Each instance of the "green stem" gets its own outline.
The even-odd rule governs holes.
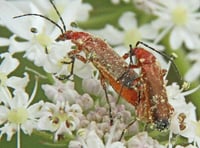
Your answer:
[[[20,124],[18,124],[17,127],[17,148],[20,148],[21,146],[20,140],[21,142],[20,135]]]

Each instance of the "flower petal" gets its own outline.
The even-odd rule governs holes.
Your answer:
[[[119,142],[115,142],[110,145],[108,145],[110,146],[106,148],[125,148],[124,144],[123,143],[118,141]]]
[[[22,123],[21,128],[25,134],[31,135],[31,134],[33,130],[34,129],[35,129],[37,124],[36,123],[34,120],[27,120],[23,125]]]
[[[178,28],[174,28],[171,33],[170,38],[170,44],[173,49],[177,49],[182,45],[183,41],[183,37],[181,36],[181,32],[180,28],[176,27]]]
[[[10,102],[10,107],[13,109],[17,108],[22,107],[26,108],[28,103],[29,96],[28,95],[25,91],[26,90],[18,89],[13,92],[14,96],[12,100]]]
[[[114,26],[107,24],[103,29],[95,30],[90,30],[90,32],[92,32],[94,34],[98,35],[107,40],[108,43],[112,45],[117,45],[122,43],[124,36],[123,32],[116,29]]]
[[[119,25],[125,30],[132,30],[133,28],[137,28],[137,22],[135,16],[136,15],[132,12],[127,12],[123,13],[124,14],[120,17],[119,21]]]
[[[185,80],[190,82],[195,80],[199,77],[200,73],[200,69],[199,66],[200,62],[196,62],[198,63],[193,64],[191,68],[189,70],[185,75]]]
[[[0,106],[0,125],[4,123],[6,120],[7,122],[7,112],[9,111],[7,107],[3,106]]]
[[[143,39],[152,39],[150,40],[154,39],[155,39],[155,38],[158,34],[158,30],[154,28],[151,24],[146,24],[142,26],[139,28],[139,29],[141,33]]]
[[[11,87],[15,89],[25,89],[25,88],[27,85],[29,81],[29,77],[27,73],[24,73],[24,78],[20,78],[20,77],[13,76],[8,79],[6,83],[7,85],[7,86]]]
[[[89,148],[95,148],[93,147],[98,148],[105,148],[103,142],[102,141],[97,135],[93,129],[92,131],[90,131],[86,139],[86,143],[88,147]]]
[[[14,16],[16,16],[24,14],[22,11],[10,2],[2,0],[0,2],[0,18],[7,27],[14,33],[21,37],[26,39],[30,37],[31,33],[28,31],[30,29],[29,20],[30,18],[17,19],[13,19]],[[30,1],[24,2],[25,8],[29,7],[30,5]]]
[[[5,58],[4,59],[0,66],[0,72],[3,73],[7,74],[7,75],[14,71],[17,67],[19,65],[19,61],[11,56],[11,54],[7,53],[3,53],[2,55],[1,53],[1,58]]]
[[[16,133],[17,129],[17,125],[15,124],[11,124],[8,123],[4,124],[4,126],[0,128],[0,138],[1,138],[3,134],[7,134],[7,141],[10,141],[13,135]]]
[[[26,42],[20,42],[16,41],[16,35],[12,35],[14,36],[11,36],[9,40],[10,40],[9,45],[8,51],[12,54],[17,53],[15,52],[20,52],[25,51],[30,47],[30,43],[25,41]]]
[[[41,116],[41,111],[42,107],[44,104],[43,100],[42,100],[38,102],[33,104],[32,105],[28,107],[29,118],[32,119],[36,118]]]
[[[8,46],[10,43],[9,39],[7,38],[0,37],[0,46]]]

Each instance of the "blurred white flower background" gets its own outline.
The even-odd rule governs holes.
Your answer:
[[[170,56],[175,53],[177,57],[174,61],[175,66],[169,66],[170,61],[161,55],[151,50],[152,54],[156,56],[161,67],[168,70],[167,75],[165,78],[168,100],[174,109],[169,128],[163,131],[158,131],[155,127],[147,126],[144,122],[137,120],[129,126],[132,121],[137,119],[134,106],[130,104],[116,93],[108,83],[106,83],[108,95],[110,103],[113,124],[110,124],[110,117],[109,106],[100,79],[100,73],[91,62],[84,63],[76,58],[73,73],[73,75],[68,79],[61,80],[71,73],[72,64],[67,64],[71,59],[67,57],[67,53],[75,48],[75,45],[69,40],[62,42],[57,42],[56,38],[62,33],[58,27],[48,20],[39,16],[32,15],[16,18],[13,17],[25,14],[39,14],[52,20],[60,26],[64,26],[50,0],[0,0],[0,141],[0,147],[10,148],[15,147],[19,148],[30,147],[44,148],[49,147],[92,148],[142,148],[152,147],[155,148],[173,147],[180,148],[200,148],[200,93],[199,89],[200,77],[200,0],[103,0],[99,1],[87,0],[52,0],[64,21],[66,30],[70,30],[87,32],[99,37],[106,42],[121,56],[128,52],[130,43],[133,47],[138,41],[142,41],[162,53],[168,54]],[[179,83],[182,79],[191,85],[187,89]],[[84,53],[79,53],[84,57]]]

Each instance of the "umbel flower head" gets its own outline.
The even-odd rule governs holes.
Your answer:
[[[200,147],[200,125],[196,112],[199,106],[192,103],[190,98],[186,100],[186,96],[195,92],[199,87],[185,92],[176,82],[167,84],[164,74],[166,63],[164,58],[155,57],[158,63],[154,64],[154,60],[150,60],[148,67],[153,65],[157,68],[147,72],[153,75],[148,78],[142,70],[143,66],[137,62],[144,62],[147,58],[138,59],[134,55],[125,59],[126,55],[130,55],[129,44],[135,45],[138,40],[144,42],[159,51],[179,49],[188,52],[188,56],[184,55],[176,60],[182,59],[183,68],[190,61],[195,61],[187,70],[186,78],[192,81],[197,79],[200,73],[198,69],[200,42],[199,0],[171,0],[167,1],[161,0],[111,0],[111,2],[101,1],[90,1],[91,5],[80,0],[9,1],[0,0],[0,25],[12,34],[8,39],[0,33],[0,47],[6,47],[0,49],[0,138],[4,141],[4,136],[8,136],[6,140],[11,141],[13,136],[17,133],[17,148],[21,147],[21,142],[26,143],[21,136],[21,131],[32,140],[32,135],[36,133],[39,138],[44,137],[41,141],[48,146],[55,144],[73,148],[112,148],[153,147],[157,148],[168,147]],[[161,106],[156,106],[159,101],[162,103],[164,99],[156,100],[157,96],[151,93],[158,89],[163,93],[162,88],[155,88],[157,80],[163,82],[163,88],[167,90],[167,103],[171,104],[174,109],[173,113],[169,118],[169,127],[162,131],[155,128],[155,123],[140,119],[136,111],[139,103],[144,115],[152,113],[151,120],[156,119],[159,114],[152,114]],[[111,88],[116,84],[118,90],[131,89],[131,93],[127,91],[129,96],[136,92],[134,99],[138,101],[134,106],[123,99],[121,92],[117,93]],[[111,58],[117,52],[119,57],[107,59],[108,51],[103,45],[111,45]],[[75,33],[73,42],[62,33],[69,30]],[[56,38],[60,35],[69,40],[57,42]],[[74,28],[70,25],[76,20],[80,28]],[[93,38],[78,39],[84,33]],[[154,87],[149,87],[147,80],[155,81]],[[125,66],[122,76],[115,78],[118,73]],[[155,72],[160,68],[161,77],[156,77]],[[131,75],[127,82],[123,82],[127,73]],[[118,60],[122,60],[125,64],[118,65]],[[94,36],[87,32],[96,33],[99,37]],[[131,71],[138,74],[133,77]],[[101,40],[101,47],[96,39]],[[153,57],[155,52],[149,50]],[[22,17],[23,14],[29,14],[29,16]],[[102,59],[96,60],[100,54]],[[144,97],[146,102],[140,103]],[[93,12],[89,18],[89,11]],[[14,19],[14,16],[22,16]],[[132,2],[137,5],[132,6]],[[117,86],[122,83],[122,87]],[[114,70],[115,75],[111,74]],[[145,46],[144,50],[148,50]]]

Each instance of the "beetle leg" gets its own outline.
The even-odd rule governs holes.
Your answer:
[[[107,103],[108,103],[109,111],[110,123],[111,127],[113,125],[113,121],[112,112],[111,106],[108,96],[107,88],[106,87],[106,83],[104,78],[101,74],[100,77],[101,84],[104,90]]]
[[[67,80],[73,75],[74,65],[75,61],[75,57],[70,57],[71,59],[71,61],[64,61],[64,60],[60,62],[63,64],[71,64],[72,65],[70,70],[70,74],[68,75],[62,75],[56,76],[56,78],[63,81],[63,80]]]
[[[66,80],[70,78],[73,74],[74,70],[75,59],[77,59],[83,62],[83,63],[87,63],[88,60],[84,57],[81,55],[78,54],[82,51],[77,49],[76,49],[74,50],[73,50],[69,52],[68,52],[67,56],[71,58],[71,61],[68,61],[64,60],[60,62],[63,64],[71,64],[70,74],[68,75],[62,75],[56,77],[60,80]]]
[[[135,123],[137,119],[133,119],[122,131],[122,132],[120,136],[119,141],[121,141],[127,129]]]

